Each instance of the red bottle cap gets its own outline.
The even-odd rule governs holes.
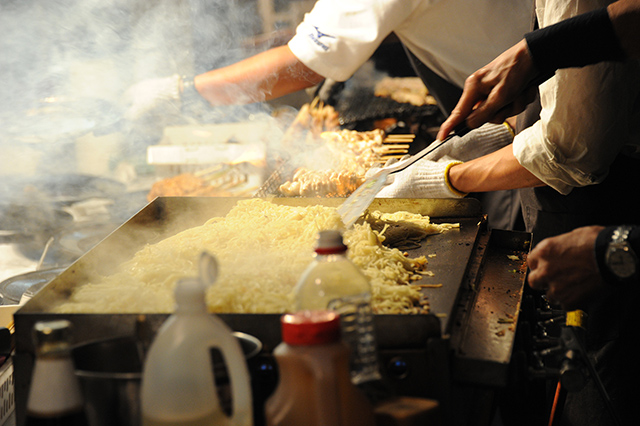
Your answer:
[[[340,319],[338,314],[332,311],[322,310],[314,311],[303,311],[292,314],[286,314],[281,317],[282,340],[287,344],[296,345],[313,345],[331,343],[340,340]]]
[[[347,246],[344,244],[342,236],[340,232],[335,230],[324,230],[319,232],[317,237],[315,251],[316,253],[321,255],[342,253],[347,250]]]

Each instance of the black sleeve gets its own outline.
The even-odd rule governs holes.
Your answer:
[[[608,244],[611,240],[613,232],[619,226],[609,226],[602,230],[598,235],[594,246],[596,259],[600,274],[605,282],[615,284],[623,283],[607,268],[605,261],[605,255]],[[628,238],[629,243],[636,254],[640,255],[640,226],[634,226]],[[639,281],[640,277],[637,275],[627,281]]]
[[[615,33],[606,8],[602,8],[597,10],[579,15],[541,29],[526,34],[525,38],[534,63],[540,72],[544,74],[552,73],[561,68],[580,67],[604,61],[619,61],[624,60],[626,56]]]

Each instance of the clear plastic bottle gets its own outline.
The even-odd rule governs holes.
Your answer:
[[[176,310],[161,326],[150,348],[144,364],[141,388],[142,426],[226,426],[249,426],[253,424],[250,378],[244,355],[238,341],[224,322],[207,312],[204,285],[198,279],[182,279],[177,283],[175,292]],[[232,414],[229,418],[222,408],[217,392],[212,361],[212,349],[218,349],[225,363],[232,389]]]
[[[336,312],[326,311],[306,311],[282,316],[282,342],[272,351],[278,364],[279,376],[278,386],[265,405],[266,426],[374,426],[375,420],[372,405],[362,391],[352,383],[349,370],[349,348],[340,338],[340,318]]]
[[[27,408],[25,426],[32,426],[47,425],[54,426],[88,426],[88,421],[84,408],[84,401],[78,379],[75,375],[73,363],[70,351],[71,323],[66,320],[36,322],[34,326],[34,339],[36,346],[36,356],[27,403]]]
[[[319,232],[315,249],[315,258],[305,270],[295,288],[295,311],[332,309],[341,315],[342,339],[351,347],[351,360],[350,364],[352,379],[355,384],[360,384],[381,379],[377,355],[377,351],[371,304],[371,287],[369,281],[359,268],[348,259],[346,246],[339,231],[328,230]]]

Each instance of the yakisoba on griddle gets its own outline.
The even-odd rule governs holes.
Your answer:
[[[284,313],[292,308],[292,289],[310,261],[317,232],[324,229],[341,229],[343,225],[335,208],[316,205],[304,207],[281,206],[258,198],[239,201],[225,217],[213,218],[203,225],[186,230],[157,243],[147,245],[110,275],[77,287],[66,301],[54,308],[54,312],[79,313],[168,313],[174,310],[173,286],[178,278],[197,275],[197,264],[202,251],[206,250],[217,257],[220,267],[219,279],[207,292],[207,305],[212,313]],[[418,286],[407,285],[421,276],[427,264],[426,257],[408,258],[402,251],[383,246],[384,230],[376,233],[366,222],[344,232],[344,237],[349,249],[348,255],[370,279],[372,286],[372,305],[375,313],[412,313],[423,312],[427,309]],[[457,224],[440,225],[430,224],[426,216],[412,216],[432,233],[443,232]],[[407,212],[403,220],[412,220]]]

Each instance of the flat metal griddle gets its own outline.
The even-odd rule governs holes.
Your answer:
[[[426,255],[429,259],[428,270],[435,272],[433,277],[424,276],[417,284],[443,284],[440,288],[422,288],[429,301],[431,313],[406,315],[375,315],[375,327],[381,355],[389,360],[402,351],[423,350],[433,341],[449,341],[460,372],[458,379],[488,385],[504,385],[516,329],[500,322],[501,317],[517,319],[524,283],[529,234],[505,232],[489,233],[477,199],[452,200],[398,199],[375,199],[370,209],[386,212],[407,211],[429,215],[433,222],[460,222],[460,229],[428,237],[418,249],[408,251],[410,256]],[[51,281],[20,309],[14,314],[16,351],[13,364],[21,377],[16,383],[16,395],[26,396],[33,359],[32,328],[36,321],[65,318],[74,323],[74,334],[77,342],[132,334],[141,318],[153,334],[167,317],[166,313],[140,315],[136,314],[53,314],[51,309],[58,301],[66,299],[72,289],[86,282],[93,273],[111,273],[122,262],[128,259],[145,244],[159,241],[183,230],[202,224],[212,217],[225,215],[241,198],[191,197],[161,197],[150,203]],[[268,353],[280,342],[279,314],[218,314],[232,329],[259,337]],[[274,198],[269,201],[279,204],[298,206],[319,204],[337,207],[344,200],[335,198]],[[424,378],[413,375],[415,389],[424,388]],[[439,368],[419,355],[418,360],[431,368]],[[409,380],[398,380],[398,386],[408,387]]]
[[[51,308],[61,300],[65,300],[73,289],[88,281],[94,273],[109,274],[116,270],[118,265],[128,259],[146,244],[159,241],[183,230],[200,225],[212,217],[225,215],[241,198],[195,197],[160,197],[149,204],[71,265],[45,287],[18,312],[18,316],[23,314],[33,316],[49,313]],[[429,262],[427,269],[433,272],[434,276],[426,276],[413,284],[442,285],[437,288],[425,288],[421,290],[429,301],[430,315],[400,315],[398,321],[412,322],[411,317],[428,317],[425,335],[440,335],[450,333],[458,299],[470,267],[477,262],[476,248],[484,226],[479,204],[473,199],[452,200],[404,199],[376,199],[369,209],[386,212],[407,211],[429,215],[434,223],[452,222],[460,224],[460,228],[427,237],[418,248],[407,251],[410,257],[426,256]],[[319,204],[338,207],[344,200],[340,198],[270,198],[273,203],[296,206]],[[242,320],[234,319],[234,322],[255,321],[255,316],[242,314],[230,314],[230,319],[238,315]],[[398,341],[394,325],[388,332],[390,341]],[[381,343],[385,344],[385,332],[381,329]],[[387,324],[390,315],[381,315]],[[419,338],[407,336],[409,343]],[[237,330],[255,333],[255,330]],[[269,340],[269,335],[259,336]]]
[[[109,273],[115,270],[120,263],[129,258],[146,244],[161,240],[182,230],[203,224],[209,218],[226,214],[239,199],[207,197],[163,197],[155,200],[81,258],[43,289],[34,300],[25,308],[25,312],[46,312],[60,300],[66,298],[70,290],[82,284],[94,272]],[[444,319],[442,331],[447,330],[455,300],[470,260],[480,227],[479,207],[471,200],[413,200],[377,199],[370,209],[386,212],[404,210],[423,213],[433,217],[432,222],[451,222],[460,223],[460,229],[454,229],[445,233],[428,236],[418,248],[408,251],[410,257],[425,256],[429,259],[427,270],[434,272],[434,277],[425,276],[414,284],[442,284],[442,288],[426,288],[422,290],[428,298],[431,312]],[[273,198],[272,203],[302,206],[316,204],[338,206],[344,199],[296,198]]]

